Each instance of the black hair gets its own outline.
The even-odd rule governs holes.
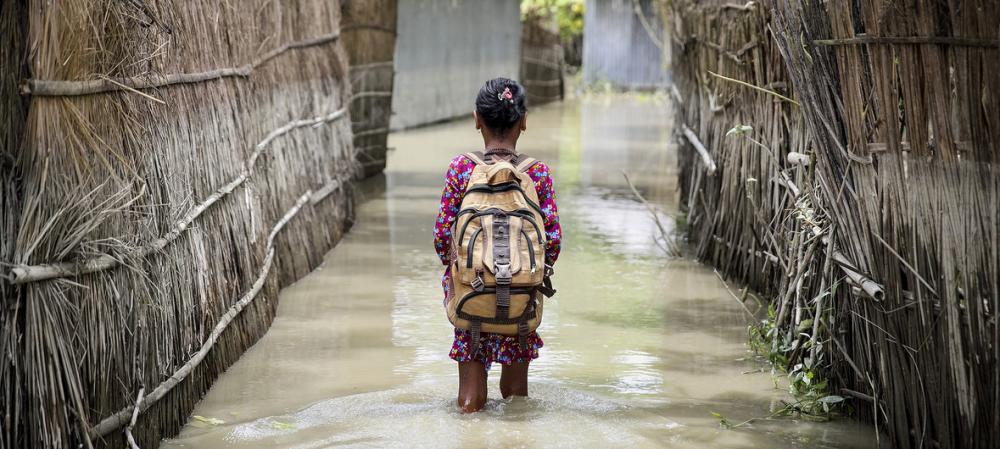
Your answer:
[[[494,134],[503,135],[517,124],[527,112],[525,88],[516,81],[508,78],[499,77],[487,81],[479,91],[476,101],[476,111],[485,126],[489,128]],[[510,93],[510,99],[504,94],[508,88]]]

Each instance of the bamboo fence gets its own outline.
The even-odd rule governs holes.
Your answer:
[[[350,62],[350,81],[356,96],[351,106],[352,126],[355,146],[364,178],[384,171],[386,166],[387,144],[391,111],[394,74],[394,55],[396,35],[397,0],[342,0],[343,44]]]
[[[347,58],[340,42],[340,3],[306,0],[279,3],[258,0],[230,3],[166,1],[31,1],[4,2],[0,8],[0,40],[11,45],[0,47],[0,194],[0,259],[3,312],[0,319],[0,405],[3,409],[0,447],[123,447],[127,441],[148,449],[179,430],[210,384],[265,332],[275,314],[278,288],[311,271],[350,225],[353,214],[349,184],[359,169],[351,139]]]
[[[530,14],[522,20],[521,47],[521,83],[527,88],[527,98],[529,105],[538,105],[563,99],[565,90],[564,75],[563,49],[553,16]]]
[[[789,364],[808,362],[832,375],[838,393],[850,397],[856,415],[873,423],[894,447],[1000,447],[1000,337],[995,316],[1000,300],[1000,179],[997,172],[1000,140],[1000,5],[994,2],[856,0],[824,3],[790,0],[741,3],[674,1],[670,21],[675,88],[682,139],[690,150],[682,155],[682,184],[690,225],[690,236],[699,257],[771,298],[780,332],[790,344]]]

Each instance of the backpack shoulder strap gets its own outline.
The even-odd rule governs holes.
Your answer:
[[[526,173],[529,169],[539,162],[538,160],[532,157],[523,154],[519,154],[516,165],[516,171]]]
[[[477,165],[485,165],[484,157],[485,158],[483,151],[477,151],[475,152],[471,152],[465,153],[465,156],[471,160]]]

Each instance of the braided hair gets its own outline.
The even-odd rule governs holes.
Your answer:
[[[476,100],[476,111],[485,126],[495,134],[502,136],[515,126],[524,117],[527,112],[525,89],[517,81],[507,78],[499,77],[487,81],[480,90]]]

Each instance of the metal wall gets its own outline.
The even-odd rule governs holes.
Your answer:
[[[521,30],[519,0],[399,0],[396,54],[396,75],[393,97],[393,115],[390,125],[392,129],[406,128],[471,114],[476,94],[485,81],[496,76],[518,77],[520,66]]]
[[[589,84],[608,82],[617,87],[630,88],[659,88],[667,85],[668,81],[663,52],[654,40],[663,41],[664,36],[662,19],[654,9],[652,0],[588,0],[585,5],[583,59],[584,83]],[[644,27],[637,14],[636,3],[640,5],[649,30]]]

